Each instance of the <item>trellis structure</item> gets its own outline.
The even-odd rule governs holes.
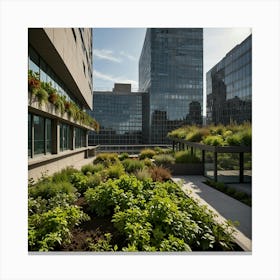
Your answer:
[[[252,146],[215,146],[207,145],[200,143],[192,142],[182,139],[171,137],[167,137],[172,141],[172,145],[173,151],[177,151],[181,150],[190,149],[191,153],[194,153],[197,149],[201,151],[201,158],[203,165],[203,175],[217,182],[220,180],[218,175],[222,173],[218,168],[218,158],[219,154],[238,154],[238,183],[251,182],[251,170],[246,170],[247,174],[244,176],[244,154],[248,154],[251,158]],[[213,175],[209,176],[210,172],[207,172],[207,162],[206,155],[207,151],[213,153]],[[234,182],[226,182],[229,183],[237,183],[236,179]],[[236,173],[236,169],[231,172]],[[236,177],[236,174],[231,177]],[[246,175],[246,180],[244,179]]]

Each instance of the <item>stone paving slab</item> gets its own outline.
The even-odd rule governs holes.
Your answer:
[[[218,219],[222,222],[226,220],[239,221],[239,226],[237,226],[237,233],[236,238],[238,238],[240,242],[239,243],[243,244],[250,252],[251,248],[252,228],[252,211],[250,207],[209,186],[201,182],[205,181],[205,177],[201,176],[173,176],[172,179],[176,182],[183,181],[182,190],[188,194],[190,194],[194,198],[199,200],[202,204],[206,204],[208,207],[219,215]]]

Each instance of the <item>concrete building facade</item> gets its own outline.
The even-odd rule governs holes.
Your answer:
[[[88,156],[89,152],[88,143],[88,132],[94,129],[92,125],[92,121],[86,113],[85,109],[92,109],[92,28],[30,28],[28,31],[28,68],[29,72],[28,109],[28,160],[29,178],[36,178],[40,177],[42,172],[46,172],[50,174],[68,165],[75,165],[76,162]],[[35,91],[33,87],[39,87]]]

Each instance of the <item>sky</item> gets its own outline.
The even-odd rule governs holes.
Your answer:
[[[93,28],[93,68],[94,66],[93,78],[94,90],[112,90],[114,83],[131,83],[133,90],[138,91],[138,64],[145,36],[146,28]],[[251,28],[204,28],[204,99],[205,97],[206,81],[205,79],[206,73],[226,55],[230,50],[245,39],[251,32]],[[205,105],[204,107],[204,116],[205,114]]]

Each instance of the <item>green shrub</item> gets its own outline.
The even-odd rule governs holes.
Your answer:
[[[151,177],[153,181],[161,182],[166,181],[170,179],[171,179],[171,174],[169,170],[165,168],[158,166],[156,166],[149,169],[151,176]]]
[[[93,188],[101,184],[102,180],[102,177],[100,173],[96,173],[94,174],[90,176],[89,176],[87,185],[89,189],[90,188]]]
[[[65,193],[67,194],[74,193],[76,190],[72,185],[71,183],[65,181],[59,182],[43,181],[29,188],[29,196],[35,198],[39,197],[39,196],[45,199],[48,199],[57,195],[58,194]]]
[[[118,178],[122,175],[126,173],[125,172],[123,165],[119,163],[120,164],[115,164],[108,167],[107,172],[108,179],[109,178]]]
[[[104,165],[101,163],[97,164],[93,164],[92,169],[92,174],[97,173],[103,170],[104,170],[105,166],[104,168]]]
[[[175,159],[172,155],[166,154],[159,154],[161,155],[157,155],[153,157],[155,164],[159,166],[162,165],[169,164],[173,164],[175,163]]]
[[[195,127],[187,134],[185,139],[188,141],[193,142],[200,142],[205,136],[209,135],[209,129],[205,127],[201,128],[197,127]]]
[[[28,223],[28,244],[29,250],[34,251],[48,251],[57,249],[62,244],[66,244],[70,243],[71,239],[71,229],[78,225],[82,222],[90,219],[88,215],[83,212],[76,206],[71,206],[63,208],[57,207],[41,214],[36,214],[29,216]]]
[[[191,152],[186,150],[184,151],[179,151],[174,154],[176,164],[177,163],[199,163],[201,161],[195,154],[191,154]]]
[[[124,190],[120,190],[116,183],[110,179],[105,183],[103,183],[94,188],[90,188],[85,192],[84,196],[87,203],[89,207],[90,211],[95,213],[99,216],[105,216],[110,214],[114,211],[113,210],[118,203],[118,198],[119,200]]]
[[[65,168],[60,171],[53,174],[52,179],[53,182],[59,182],[66,181],[70,182],[71,180],[71,175],[74,173],[78,172],[78,170],[72,167],[67,167]]]
[[[203,140],[203,143],[207,145],[218,146],[224,146],[224,140],[222,136],[220,135],[208,135],[210,136],[206,136]]]
[[[148,167],[150,167],[154,165],[153,161],[151,160],[152,159],[146,158],[143,160],[140,161],[143,162],[144,165]]]
[[[101,153],[97,155],[93,162],[95,164],[102,163],[105,167],[109,167],[109,166],[118,162],[119,161],[118,156],[118,154],[114,153]]]
[[[97,242],[92,242],[94,241],[90,238],[89,237],[86,241],[88,250],[91,251],[98,251],[96,252],[105,251],[117,251],[118,246],[116,244],[114,247],[110,244],[111,242],[112,237],[110,233],[106,233],[105,235],[104,233],[104,238],[99,238]]]
[[[93,164],[89,164],[82,166],[81,171],[84,175],[92,174],[94,173],[94,169]]]
[[[123,161],[125,159],[129,158],[129,154],[127,153],[121,153],[119,156],[119,160]]]
[[[136,159],[127,159],[123,161],[122,162],[122,163],[125,169],[125,171],[129,173],[136,172],[143,169],[145,165],[144,165],[143,161],[140,161]]]
[[[184,242],[184,240],[177,238],[170,234],[168,237],[168,239],[163,240],[160,245],[160,251],[192,251],[189,245]]]
[[[240,133],[235,133],[237,134],[234,134],[230,136],[229,135],[226,139],[226,141],[229,146],[240,146],[242,142],[242,137]]]
[[[142,150],[139,156],[139,159],[152,158],[154,158],[152,157],[157,154],[156,153],[154,150],[150,149],[145,149],[143,150]]]
[[[76,172],[78,173],[73,173],[71,176],[71,182],[78,191],[78,192],[82,194],[86,191],[89,186],[88,185],[89,180],[88,176],[85,175],[80,172]]]

